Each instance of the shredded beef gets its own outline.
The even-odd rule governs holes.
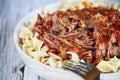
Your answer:
[[[43,18],[39,15],[38,14],[38,18],[33,29],[34,32],[38,32],[40,34],[40,38],[39,39],[44,41],[44,45],[48,45],[52,52],[54,49],[54,53],[58,55],[63,55],[61,56],[65,59],[67,59],[66,51],[72,51],[76,53],[80,57],[78,58],[83,59],[87,62],[95,65],[98,64],[101,59],[108,60],[112,57],[117,56],[119,59],[120,57],[120,12],[111,8],[112,9],[106,9],[98,7],[95,8],[85,8],[81,10],[77,10],[71,11],[73,10],[61,11],[57,11],[51,14],[49,14],[45,17]]]

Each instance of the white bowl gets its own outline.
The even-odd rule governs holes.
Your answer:
[[[28,14],[19,22],[15,28],[14,33],[14,39],[15,47],[16,47],[19,54],[21,58],[25,63],[27,65],[32,69],[34,69],[36,72],[37,73],[41,76],[45,78],[47,80],[83,80],[81,77],[69,71],[62,70],[50,67],[43,64],[35,60],[34,60],[29,56],[20,48],[19,44],[19,40],[18,36],[21,30],[21,27],[24,26],[24,23],[31,21],[35,18],[36,18],[38,12],[39,13],[41,14],[43,8],[39,8],[41,9],[38,9]],[[108,80],[119,80],[120,78],[120,73],[113,73],[108,74],[101,74],[101,80],[105,80],[109,78],[111,78]],[[47,8],[51,11],[53,12],[57,10],[61,4],[62,3],[58,2],[50,5],[47,5],[46,8]]]

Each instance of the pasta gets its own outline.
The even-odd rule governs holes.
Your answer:
[[[63,62],[62,58],[52,53],[47,53],[48,49],[49,50],[47,46],[41,46],[43,45],[43,41],[42,41],[37,38],[39,36],[38,32],[37,34],[36,32],[34,36],[32,32],[30,29],[31,28],[25,27],[23,27],[20,34],[19,33],[19,37],[21,41],[19,42],[21,42],[20,45],[23,50],[30,56],[34,59],[43,63],[44,64],[48,65],[52,67],[58,68],[62,67],[63,63]]]
[[[79,61],[79,58],[77,54],[73,52],[67,52],[67,54],[71,54],[72,56],[71,60],[73,61],[77,61],[75,62]]]
[[[120,59],[119,59],[115,57],[113,58],[112,58],[108,61],[104,61],[104,60],[100,62],[97,66],[98,69],[102,72],[118,72],[120,69]]]

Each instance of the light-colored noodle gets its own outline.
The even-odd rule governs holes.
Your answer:
[[[19,37],[21,41],[20,40],[21,43],[20,44],[22,49],[30,56],[34,59],[43,63],[44,64],[49,65],[49,66],[58,68],[62,67],[62,62],[63,64],[62,60],[63,62],[62,58],[52,53],[48,53],[46,52],[50,49],[46,46],[43,46],[43,41],[42,41],[37,38],[39,35],[38,33],[33,34],[30,28],[26,27],[23,27],[19,35]]]
[[[120,59],[117,58],[117,57],[113,57],[115,58],[112,58],[108,61],[104,61],[104,60],[100,62],[97,66],[98,69],[103,72],[116,72],[120,70]]]

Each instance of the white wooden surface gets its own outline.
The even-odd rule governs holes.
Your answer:
[[[20,19],[28,13],[46,4],[48,4],[52,3],[56,1],[61,1],[59,0],[0,0],[0,80],[22,80],[22,77],[25,80],[45,80],[43,79],[38,79],[37,75],[36,75],[33,73],[35,72],[30,69],[26,67],[25,66],[24,77],[20,76],[19,72],[19,68],[23,65],[24,65],[16,51],[15,46],[14,48],[13,37],[13,31],[16,25]],[[118,1],[120,0],[116,0]]]
[[[0,0],[0,80],[22,80],[19,74],[19,67],[24,64],[21,60],[15,49],[13,41],[13,31],[16,25],[20,19],[28,13],[35,9],[36,9],[46,4],[48,4],[52,3],[56,1],[59,1],[57,0]],[[29,73],[25,74],[27,75],[28,74],[29,76]],[[28,80],[30,79],[25,79]]]

